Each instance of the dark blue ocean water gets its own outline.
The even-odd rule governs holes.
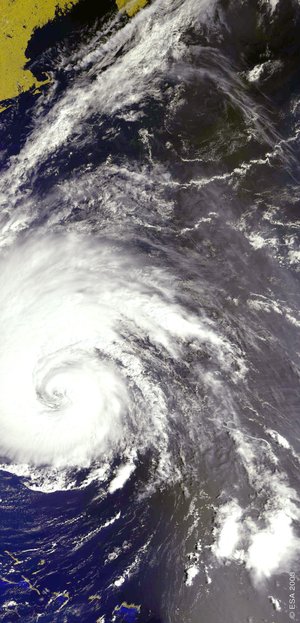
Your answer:
[[[53,82],[39,97],[23,93],[0,118],[0,325],[1,337],[0,370],[0,621],[79,623],[200,623],[277,621],[297,620],[289,599],[289,573],[299,573],[299,260],[299,103],[300,9],[297,0],[259,1],[156,0],[131,19],[116,13],[112,2],[99,10],[84,1],[66,17],[37,32],[30,45],[31,67],[38,75],[48,70]]]

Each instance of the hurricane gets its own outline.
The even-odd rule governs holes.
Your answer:
[[[1,452],[11,459],[59,469],[89,467],[96,460],[104,460],[114,452],[127,452],[136,445],[140,449],[148,444],[161,446],[162,458],[167,451],[168,408],[166,392],[155,382],[154,371],[159,375],[161,358],[165,356],[173,367],[187,341],[199,349],[204,345],[212,351],[222,347],[222,340],[211,327],[176,302],[176,286],[174,278],[155,266],[143,265],[138,257],[127,255],[115,245],[92,238],[70,235],[26,240],[3,258],[1,276],[3,342],[1,368],[2,387],[2,429]]]
[[[1,621],[56,623],[177,623],[267,621],[282,623],[295,612],[287,587],[292,587],[299,570],[299,323],[299,43],[300,9],[297,1],[153,0],[132,14],[110,2],[95,14],[84,0],[78,14],[75,7],[33,36],[30,71],[49,76],[48,84],[38,92],[22,93],[0,116],[0,132],[3,139],[0,155],[0,443]]]
[[[184,349],[203,350],[221,367],[230,369],[234,350],[205,317],[200,318],[176,299],[178,285],[172,275],[117,245],[93,237],[70,234],[26,239],[4,256],[1,273],[3,344],[1,370],[3,391],[1,400],[2,426],[1,453],[13,462],[26,463],[41,469],[41,475],[49,470],[63,471],[105,464],[116,456],[126,455],[129,460],[149,447],[158,450],[159,468],[162,477],[172,474],[169,437],[172,420],[176,421],[176,412],[170,416],[168,406],[170,394],[165,381],[155,381],[164,370],[165,360],[169,369],[167,381],[179,385],[177,409],[181,409],[182,393],[178,361]],[[198,370],[199,381],[205,383],[206,372]]]

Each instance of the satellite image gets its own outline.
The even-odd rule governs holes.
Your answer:
[[[291,0],[0,0],[0,622],[13,623],[296,623],[300,552],[300,287],[300,2]]]

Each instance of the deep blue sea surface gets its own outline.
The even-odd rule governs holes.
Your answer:
[[[154,0],[132,18],[116,12],[114,2],[103,3],[101,9],[83,0],[76,9],[36,33],[30,44],[31,69],[39,76],[48,71],[52,81],[39,96],[23,93],[0,117],[0,621],[30,623],[284,623],[298,620],[292,599],[299,572],[299,472],[300,450],[299,405],[299,277],[300,3],[296,0]]]

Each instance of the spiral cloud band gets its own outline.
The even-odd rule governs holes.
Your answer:
[[[140,450],[152,444],[159,448],[165,461],[168,451],[168,412],[163,391],[152,375],[150,363],[151,357],[158,361],[160,353],[175,361],[183,343],[191,339],[211,342],[212,347],[219,347],[223,342],[209,327],[205,327],[175,301],[171,276],[159,268],[148,266],[136,258],[123,254],[118,246],[69,233],[41,238],[31,237],[8,252],[1,262],[1,308],[2,345],[0,359],[0,377],[2,390],[0,398],[1,436],[0,454],[8,461],[58,469],[90,467],[92,462],[110,459],[124,450],[136,446]]]

